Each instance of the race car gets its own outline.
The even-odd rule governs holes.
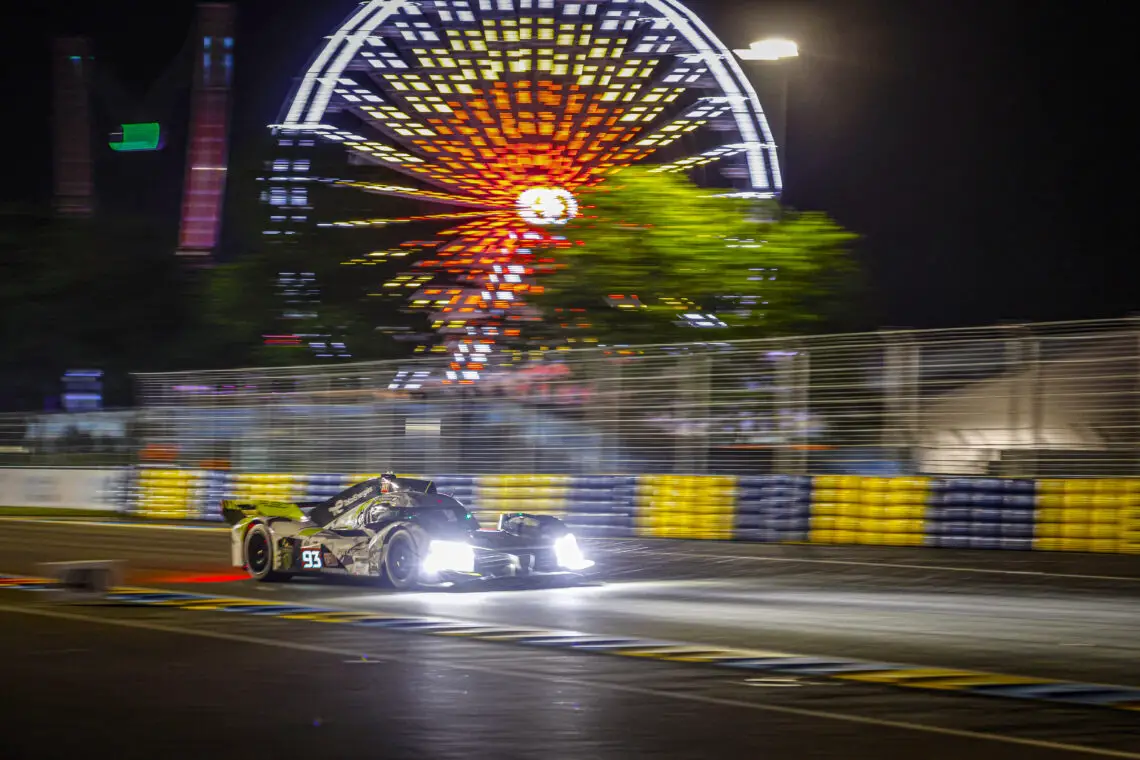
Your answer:
[[[497,529],[481,529],[476,518],[455,498],[438,492],[431,481],[386,474],[354,485],[325,501],[293,503],[266,501],[222,500],[223,517],[231,526],[231,558],[234,566],[246,569],[251,577],[259,581],[285,580],[294,575],[334,574],[375,578],[401,590],[425,586],[456,586],[472,582],[535,576],[562,576],[572,581],[595,564],[583,556],[574,535],[561,520],[551,516],[520,513],[501,513]]]

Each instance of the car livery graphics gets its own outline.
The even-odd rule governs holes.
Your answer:
[[[431,481],[385,475],[354,485],[325,501],[300,503],[222,500],[225,519],[231,526],[231,553],[233,565],[245,568],[257,581],[284,580],[294,575],[327,573],[371,577],[386,581],[397,589],[533,576],[577,577],[594,564],[583,557],[576,539],[563,522],[549,515],[501,514],[497,530],[482,530],[474,516],[455,498],[437,492]]]

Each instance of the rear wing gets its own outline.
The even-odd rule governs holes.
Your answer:
[[[403,490],[434,493],[434,488],[430,481],[389,478],[385,477],[366,480],[351,486],[325,500],[305,502],[285,502],[258,500],[225,499],[221,501],[224,520],[232,525],[240,522],[248,517],[257,516],[284,518],[298,521],[307,519],[314,524],[323,527],[344,513],[359,506],[384,493]]]
[[[229,525],[235,525],[246,518],[258,516],[282,518],[298,521],[306,519],[304,508],[313,507],[314,503],[296,503],[258,500],[250,501],[231,499],[223,499],[221,503],[223,518]]]

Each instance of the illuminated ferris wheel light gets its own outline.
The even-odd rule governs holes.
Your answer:
[[[430,240],[408,240],[389,255],[408,261],[408,269],[382,285],[387,295],[407,295],[405,310],[428,315],[434,331],[450,344],[491,345],[516,338],[543,314],[530,295],[543,293],[543,250],[574,245],[566,236],[566,224],[583,213],[575,196],[628,165],[653,164],[659,173],[719,172],[726,195],[751,198],[779,198],[781,185],[777,148],[759,100],[737,58],[682,0],[431,0],[343,0],[356,8],[317,50],[274,127],[280,148],[263,194],[271,210],[269,234],[292,235],[311,226],[350,229],[411,222],[453,225],[431,230]],[[456,211],[382,219],[338,219],[343,203],[326,201],[325,184],[453,207]],[[313,156],[324,145],[340,145],[344,156],[335,178],[315,176]],[[793,55],[795,46],[786,41],[759,46],[759,54]],[[355,266],[375,263],[364,239],[359,256],[342,263]],[[376,178],[374,168],[402,173],[409,181]],[[454,368],[444,383],[475,381]]]
[[[529,188],[519,195],[516,204],[520,217],[529,224],[540,225],[565,224],[578,214],[578,204],[572,193],[562,188]]]

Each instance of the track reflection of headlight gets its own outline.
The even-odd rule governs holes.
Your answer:
[[[436,574],[442,572],[464,572],[469,573],[474,571],[474,550],[472,546],[462,542],[433,540],[430,544],[429,550],[422,564],[423,570],[429,574]]]
[[[558,565],[569,570],[581,570],[593,566],[594,562],[584,558],[574,535],[569,533],[555,540],[554,545],[555,554]]]

